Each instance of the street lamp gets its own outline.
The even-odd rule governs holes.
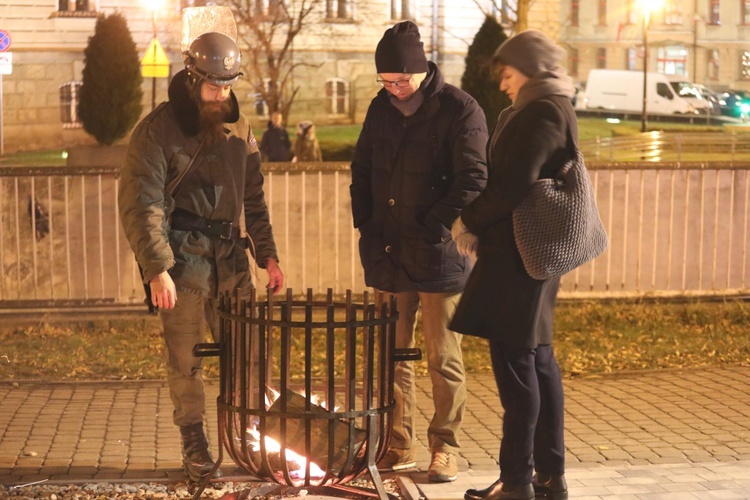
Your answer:
[[[651,12],[657,9],[661,3],[659,0],[641,0],[641,9],[643,13],[643,45],[644,49],[643,56],[643,93],[642,108],[641,133],[646,132],[647,124],[647,85],[648,63],[648,28],[650,24],[650,18]]]

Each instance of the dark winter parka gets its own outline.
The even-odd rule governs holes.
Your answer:
[[[360,229],[359,249],[367,286],[386,291],[458,292],[463,289],[470,270],[470,262],[459,254],[451,237],[450,228],[464,206],[476,197],[486,184],[485,146],[487,139],[486,121],[482,110],[471,96],[444,81],[438,67],[430,62],[428,75],[421,85],[424,101],[414,115],[406,117],[392,105],[386,89],[381,90],[371,103],[356,148],[352,168],[351,196],[354,226]]]
[[[498,340],[517,347],[534,348],[540,344],[550,344],[552,340],[552,320],[559,283],[559,277],[544,281],[532,279],[526,272],[515,242],[512,224],[512,211],[528,193],[532,183],[538,179],[553,177],[568,159],[572,157],[574,145],[568,138],[568,133],[577,142],[577,122],[569,96],[560,94],[568,91],[567,79],[564,84],[552,85],[559,93],[543,95],[532,100],[519,109],[507,108],[500,116],[488,146],[489,183],[486,190],[462,211],[461,217],[468,230],[479,237],[476,263],[449,328],[461,333]],[[531,80],[520,91],[528,93],[534,90],[535,80]],[[546,75],[540,75],[538,79],[543,80]],[[569,91],[572,96],[572,82]]]
[[[235,95],[231,94],[231,110],[225,121],[226,140],[202,149],[183,187],[174,201],[165,192],[165,186],[185,169],[198,148],[202,135],[199,130],[199,111],[185,84],[186,74],[184,70],[175,76],[169,87],[169,101],[161,104],[138,124],[132,135],[120,179],[119,202],[120,216],[127,238],[143,271],[145,283],[167,269],[179,290],[216,298],[218,293],[246,286],[250,279],[246,240],[241,238],[223,239],[196,231],[183,231],[170,228],[169,215],[175,207],[214,221],[230,221],[238,228],[244,216],[245,230],[252,237],[256,260],[261,268],[269,257],[278,259],[263,190],[263,177],[260,171],[260,154],[250,126],[240,114]]]

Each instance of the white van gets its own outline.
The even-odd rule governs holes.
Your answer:
[[[643,85],[644,73],[637,71],[602,69],[595,69],[590,71],[586,86],[587,109],[604,109],[631,112],[640,112],[643,108]],[[662,74],[648,72],[647,77],[647,113],[676,114],[694,114],[696,111],[690,103],[676,94],[666,76]]]

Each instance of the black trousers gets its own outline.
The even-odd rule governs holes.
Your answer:
[[[530,484],[534,470],[542,474],[564,474],[564,411],[563,391],[560,371],[551,345],[540,345],[536,349],[520,348],[490,340],[490,350],[493,369],[504,412],[503,429],[499,458],[501,482],[510,486]]]

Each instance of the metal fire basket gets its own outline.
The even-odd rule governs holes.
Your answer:
[[[254,289],[248,299],[241,299],[238,294],[221,296],[219,310],[219,343],[196,345],[195,356],[220,356],[220,388],[217,400],[219,449],[216,465],[193,498],[198,498],[222,462],[224,449],[241,469],[256,477],[287,487],[305,488],[309,491],[338,491],[388,499],[376,463],[386,453],[391,430],[391,417],[394,401],[394,371],[396,362],[420,359],[420,349],[395,349],[395,323],[398,317],[395,298],[383,301],[380,294],[370,295],[365,292],[361,303],[354,303],[350,289],[346,292],[344,301],[335,301],[330,288],[325,298],[316,300],[311,289],[303,299],[294,300],[293,290],[288,289],[285,298],[279,299],[269,293],[265,301],[257,301]],[[345,484],[367,471],[375,488],[355,488]]]

